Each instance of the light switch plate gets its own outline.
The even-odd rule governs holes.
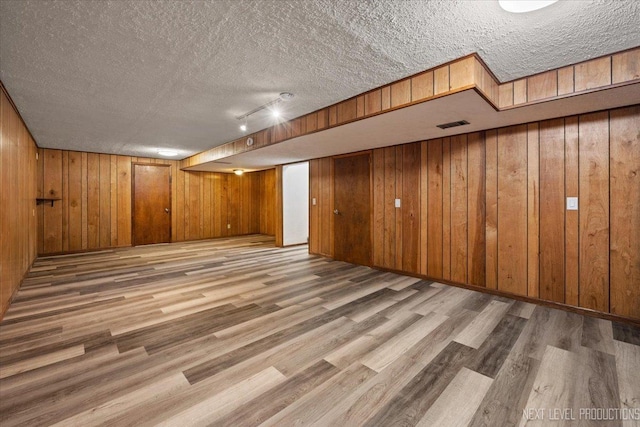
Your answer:
[[[567,197],[567,202],[566,209],[569,210],[578,210],[578,197]]]
[[[401,200],[399,199],[395,199],[395,208],[400,208],[401,206]]]
[[[316,198],[312,198],[312,205],[314,205],[315,207],[316,203]]]

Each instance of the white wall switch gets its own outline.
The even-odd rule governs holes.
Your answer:
[[[312,198],[312,205],[315,206],[316,204],[316,198]]]
[[[567,205],[566,209],[569,210],[578,210],[578,198],[576,197],[567,197]]]
[[[400,208],[401,206],[401,200],[399,199],[395,199],[395,208]]]
[[[231,224],[227,224],[227,229],[231,229]]]

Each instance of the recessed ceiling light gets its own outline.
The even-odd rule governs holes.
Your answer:
[[[534,11],[548,6],[558,1],[559,0],[498,0],[498,2],[502,8],[506,11],[513,13],[522,13]]]
[[[164,156],[168,157],[172,157],[178,155],[178,152],[174,150],[166,150],[162,149],[164,150],[158,150],[158,154]]]
[[[294,96],[294,94],[290,92],[281,92],[279,96],[283,101],[287,101],[291,100]]]
[[[272,110],[272,113],[273,117],[278,118],[280,117],[280,113],[277,109],[273,109],[275,110]]]
[[[243,132],[246,132],[247,130],[247,126],[243,124],[243,125],[240,126],[240,130]]]
[[[241,169],[234,169],[233,171],[236,175],[241,176],[239,175],[243,175],[244,171]]]

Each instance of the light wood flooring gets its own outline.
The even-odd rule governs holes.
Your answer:
[[[0,425],[103,425],[346,426],[449,426],[566,425],[549,418],[574,417],[568,425],[639,426],[640,412],[640,330],[634,327],[336,261],[308,254],[306,246],[275,249],[271,237],[253,236],[122,249],[38,259],[0,325]],[[619,416],[607,422],[585,420],[580,408],[620,408]]]

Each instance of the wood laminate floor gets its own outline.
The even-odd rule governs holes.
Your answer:
[[[640,330],[624,325],[309,255],[306,246],[276,249],[271,238],[263,236],[245,237],[122,249],[38,259],[0,325],[0,425],[103,425],[346,426],[444,426],[569,425],[640,426]],[[584,417],[615,418],[607,421],[588,420]]]

